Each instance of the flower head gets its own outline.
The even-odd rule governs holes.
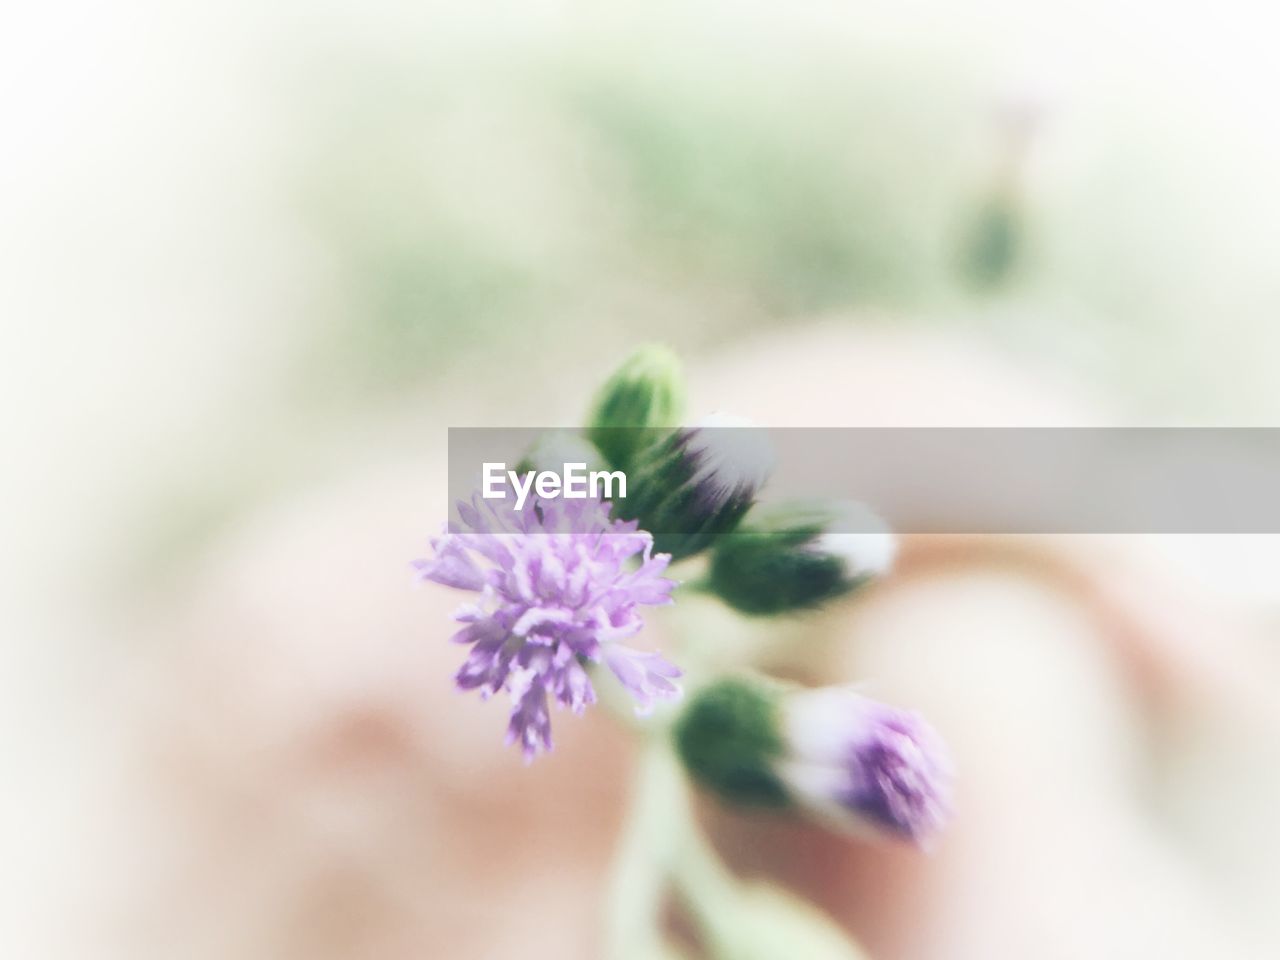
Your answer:
[[[690,776],[728,801],[743,806],[799,809],[842,831],[884,835],[924,845],[945,823],[949,813],[951,766],[944,743],[918,715],[866,698],[843,686],[801,690],[751,674],[722,678],[699,691],[683,712],[676,730],[677,746]]]
[[[883,704],[841,686],[798,693],[788,698],[782,710],[787,757],[778,764],[779,775],[794,797],[814,812],[852,830],[869,830],[920,843],[935,833],[946,823],[950,808],[951,762],[942,739],[918,714]]]
[[[596,500],[532,500],[517,512],[505,501],[459,502],[459,522],[431,541],[434,556],[414,562],[420,578],[480,595],[457,610],[453,618],[465,625],[452,636],[471,650],[454,679],[461,690],[477,690],[485,698],[505,689],[513,700],[507,739],[520,744],[527,760],[552,746],[548,697],[577,714],[596,701],[595,690],[584,666],[603,661],[637,702],[640,712],[649,709],[657,698],[677,696],[680,670],[658,654],[635,649],[621,643],[644,627],[638,606],[667,604],[676,582],[661,576],[671,558],[652,552],[652,538],[634,523],[611,520],[609,503]]]

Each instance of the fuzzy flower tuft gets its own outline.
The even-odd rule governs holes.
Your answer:
[[[774,467],[775,455],[767,433],[741,418],[718,414],[703,419],[697,425],[676,429],[638,455],[634,472],[632,495],[619,504],[626,518],[636,518],[653,533],[659,546],[678,560],[698,553],[735,528],[749,510]]]
[[[808,691],[789,697],[783,709],[787,755],[778,772],[793,796],[810,810],[832,823],[850,830],[886,834],[918,843],[927,842],[947,821],[950,811],[951,761],[942,739],[918,714],[871,700],[848,688],[834,687]]]
[[[585,665],[604,662],[631,695],[642,713],[649,710],[656,699],[678,696],[681,670],[657,653],[638,650],[621,643],[644,628],[639,606],[669,604],[676,582],[661,576],[671,557],[652,553],[652,537],[635,523],[610,519],[610,504],[597,500],[532,500],[517,512],[509,502],[474,500],[457,504],[461,521],[430,541],[434,556],[413,562],[420,579],[479,594],[475,602],[462,605],[452,617],[465,625],[453,635],[453,641],[470,646],[470,654],[454,677],[459,690],[478,690],[483,699],[505,689],[513,701],[506,741],[519,743],[527,761],[552,746],[548,697],[578,714],[597,699]]]

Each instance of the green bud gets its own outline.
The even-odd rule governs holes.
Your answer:
[[[774,771],[774,765],[784,753],[778,707],[783,687],[759,677],[735,676],[721,679],[699,690],[686,705],[675,727],[676,747],[683,764],[693,780],[729,802],[742,806],[784,808],[790,803],[786,789]]]
[[[599,449],[612,466],[629,472],[639,451],[661,433],[656,428],[669,428],[681,422],[684,404],[684,385],[681,365],[677,356],[665,346],[653,344],[642,347],[632,354],[604,385],[598,394],[590,416],[587,436]]]
[[[515,473],[522,475],[530,471],[547,471],[562,472],[566,463],[584,463],[588,471],[606,469],[606,463],[599,450],[589,441],[577,433],[567,430],[555,430],[541,434],[515,467]]]
[[[676,561],[705,549],[719,536],[734,529],[753,504],[773,467],[773,452],[764,431],[739,418],[714,415],[696,425],[677,429],[643,451],[629,477],[629,497],[619,505],[622,518],[635,520],[654,537],[655,551],[670,553]]]
[[[979,212],[971,229],[971,235],[963,256],[962,267],[967,279],[975,286],[983,290],[994,290],[1009,280],[1015,271],[1025,238],[1023,218],[1016,197],[1004,189],[988,199]]]
[[[717,539],[707,577],[712,591],[737,610],[752,615],[771,615],[813,608],[850,592],[890,567],[895,551],[895,540],[882,520],[860,504],[815,502],[777,505],[754,509],[736,531]]]

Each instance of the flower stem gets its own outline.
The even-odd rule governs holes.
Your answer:
[[[744,900],[744,886],[725,866],[698,826],[691,806],[687,784],[681,782],[679,794],[680,810],[671,831],[677,835],[676,854],[672,866],[672,883],[682,905],[695,924],[708,956],[722,960],[729,960],[736,955],[731,945],[738,940],[734,928],[748,908]]]
[[[683,830],[672,830],[673,822],[681,818],[684,801],[681,775],[664,735],[659,733],[646,738],[636,773],[633,799],[616,856],[606,907],[605,956],[613,960],[645,960],[660,955],[662,948],[661,915],[663,896]]]
[[[664,731],[656,731],[646,739],[636,773],[635,792],[615,860],[606,909],[606,956],[611,960],[644,960],[663,955],[662,916],[663,899],[669,888],[677,894],[712,957],[728,956],[723,946],[734,937],[730,926],[743,908],[741,883],[726,869],[698,827],[693,814],[687,785]]]

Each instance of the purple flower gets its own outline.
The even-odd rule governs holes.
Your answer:
[[[886,705],[837,686],[788,696],[784,709],[786,756],[777,770],[792,796],[813,812],[846,829],[885,834],[923,844],[947,822],[950,810],[951,763],[945,745],[935,731],[917,714]]]
[[[465,625],[452,636],[455,641],[470,646],[470,653],[454,678],[460,690],[478,690],[483,699],[505,688],[513,701],[506,741],[520,744],[527,761],[552,746],[547,696],[578,714],[597,699],[585,665],[603,661],[633,697],[640,713],[650,709],[655,699],[678,696],[680,670],[658,654],[635,649],[620,643],[643,629],[639,606],[669,604],[676,582],[661,576],[671,557],[652,553],[652,538],[634,522],[610,520],[610,504],[595,499],[532,500],[517,512],[509,502],[475,499],[457,504],[461,522],[431,541],[434,557],[413,562],[421,579],[480,594],[475,602],[463,605],[452,616]]]

